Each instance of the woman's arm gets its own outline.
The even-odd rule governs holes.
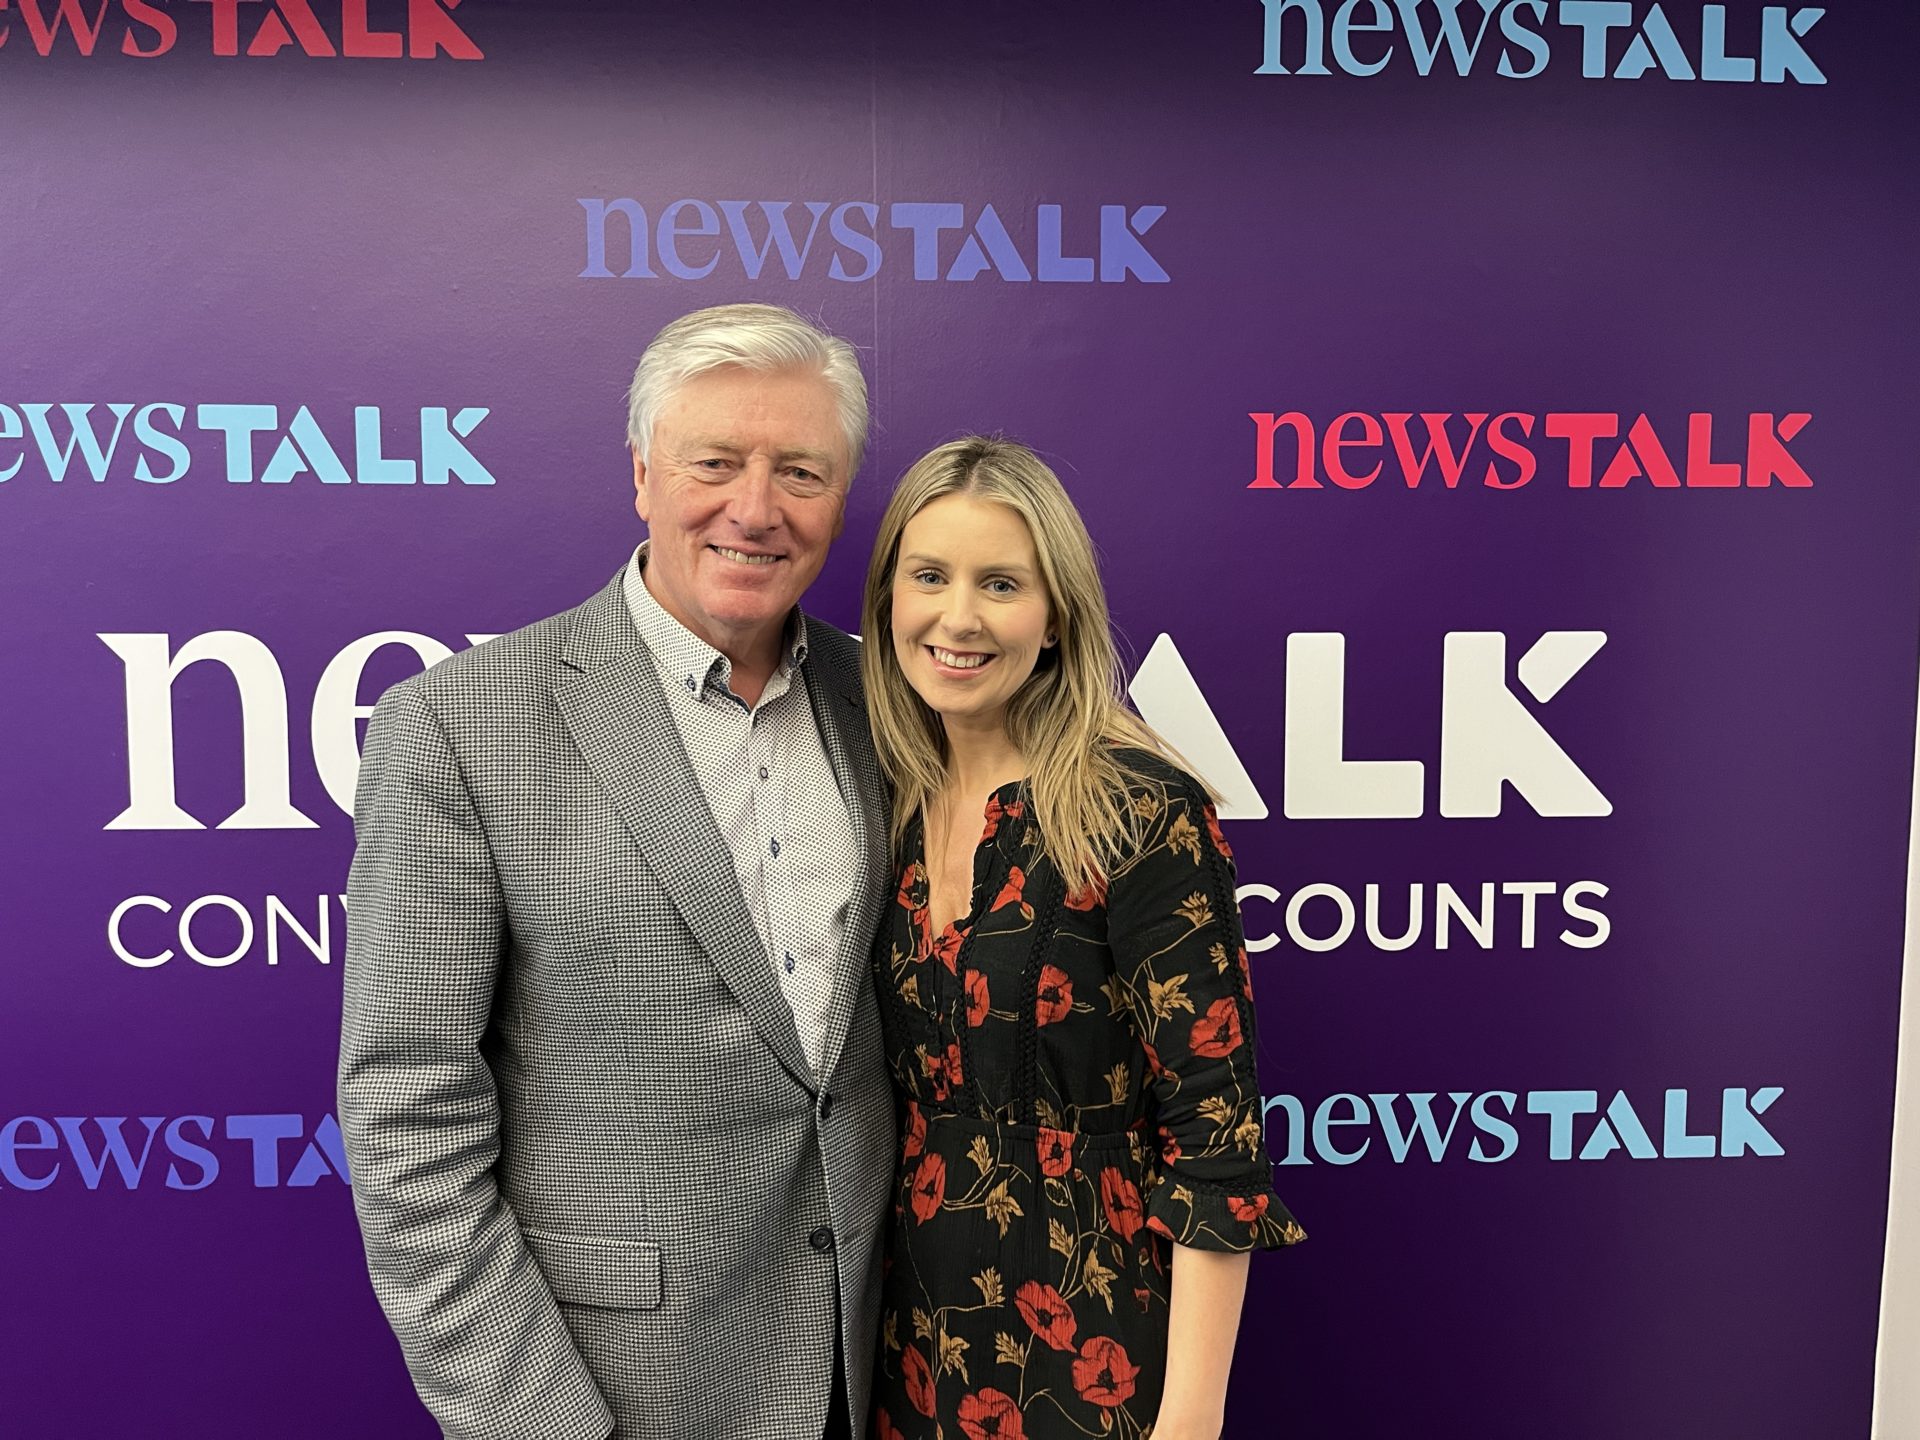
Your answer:
[[[1153,1433],[1154,1440],[1217,1440],[1223,1431],[1225,1398],[1249,1267],[1249,1253],[1202,1250],[1176,1244],[1173,1248],[1166,1380]]]
[[[1230,855],[1216,817],[1197,787],[1174,774],[1156,788],[1144,782],[1131,802],[1136,814],[1153,817],[1138,850],[1109,877],[1107,918],[1119,990],[1148,1065],[1158,1164],[1145,1196],[1145,1227],[1173,1243],[1168,1360],[1153,1440],[1218,1440],[1235,1338],[1247,1280],[1248,1250],[1290,1245],[1306,1237],[1272,1190],[1273,1171],[1264,1142],[1251,993]]]

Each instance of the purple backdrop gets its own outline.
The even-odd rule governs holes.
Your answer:
[[[1865,1433],[1885,1216],[1915,680],[1917,497],[1895,435],[1916,377],[1911,7],[1623,6],[1485,3],[927,5],[374,3],[366,36],[339,6],[17,2],[0,10],[1,504],[6,904],[0,991],[0,1191],[8,1429],[29,1435],[431,1435],[368,1287],[330,1125],[349,823],[329,794],[310,734],[322,671],[356,639],[404,631],[456,647],[571,605],[604,580],[635,542],[620,392],[645,339],[676,313],[743,296],[803,307],[863,347],[879,431],[814,609],[850,626],[867,545],[892,478],[928,445],[971,428],[1005,429],[1057,460],[1103,549],[1116,617],[1137,657],[1168,634],[1199,689],[1156,692],[1190,726],[1209,707],[1272,816],[1232,823],[1255,962],[1278,1183],[1314,1240],[1256,1265],[1231,1402],[1229,1435],[1799,1439]],[[1334,693],[1312,679],[1334,633],[1345,637],[1345,756],[1422,762],[1418,818],[1383,818],[1343,790],[1308,816]],[[1498,817],[1443,814],[1443,693],[1456,780],[1569,756],[1612,813],[1542,815],[1578,787],[1505,785]],[[198,636],[246,675],[255,715],[248,790],[235,672],[197,662],[170,689],[179,829],[162,823],[167,662]],[[1468,453],[1460,483],[1405,483],[1391,419],[1424,451],[1429,412]],[[1605,632],[1563,691],[1517,662],[1544,632]],[[1493,882],[1491,939],[1434,935],[1442,882],[1471,910]],[[1447,673],[1448,634],[1504,633],[1505,670]],[[292,817],[218,829],[245,801],[271,804],[275,755],[289,755]],[[421,658],[388,645],[347,685],[362,708]],[[1425,927],[1400,950],[1367,938],[1367,886],[1393,936],[1420,885]],[[1604,424],[1589,487],[1568,483],[1586,443],[1546,433]],[[1293,414],[1352,443],[1297,459]],[[1351,938],[1322,950],[1340,905],[1332,886],[1361,911]],[[348,726],[339,692],[321,698],[322,750]],[[1518,882],[1550,882],[1525,945]],[[1686,458],[1692,416],[1711,416],[1711,450]],[[1408,1131],[1425,1102],[1440,1159]]]

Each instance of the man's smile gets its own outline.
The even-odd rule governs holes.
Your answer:
[[[731,562],[755,566],[765,566],[772,565],[783,557],[773,554],[750,553],[718,545],[709,545],[708,549]]]

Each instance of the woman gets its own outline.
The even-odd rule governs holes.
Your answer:
[[[905,473],[882,521],[865,588],[863,666],[876,747],[894,789],[897,891],[873,956],[890,1064],[903,1104],[901,1169],[889,1242],[874,1412],[880,1440],[1217,1437],[1250,1251],[1305,1238],[1271,1190],[1255,1070],[1250,989],[1228,853],[1204,789],[1168,759],[1165,745],[1120,702],[1118,667],[1090,538],[1056,477],[1029,449],[976,437],[938,447]]]

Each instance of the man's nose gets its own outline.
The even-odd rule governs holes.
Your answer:
[[[770,462],[756,458],[749,460],[731,488],[728,510],[729,517],[745,532],[760,533],[776,528],[780,522],[779,491]]]

